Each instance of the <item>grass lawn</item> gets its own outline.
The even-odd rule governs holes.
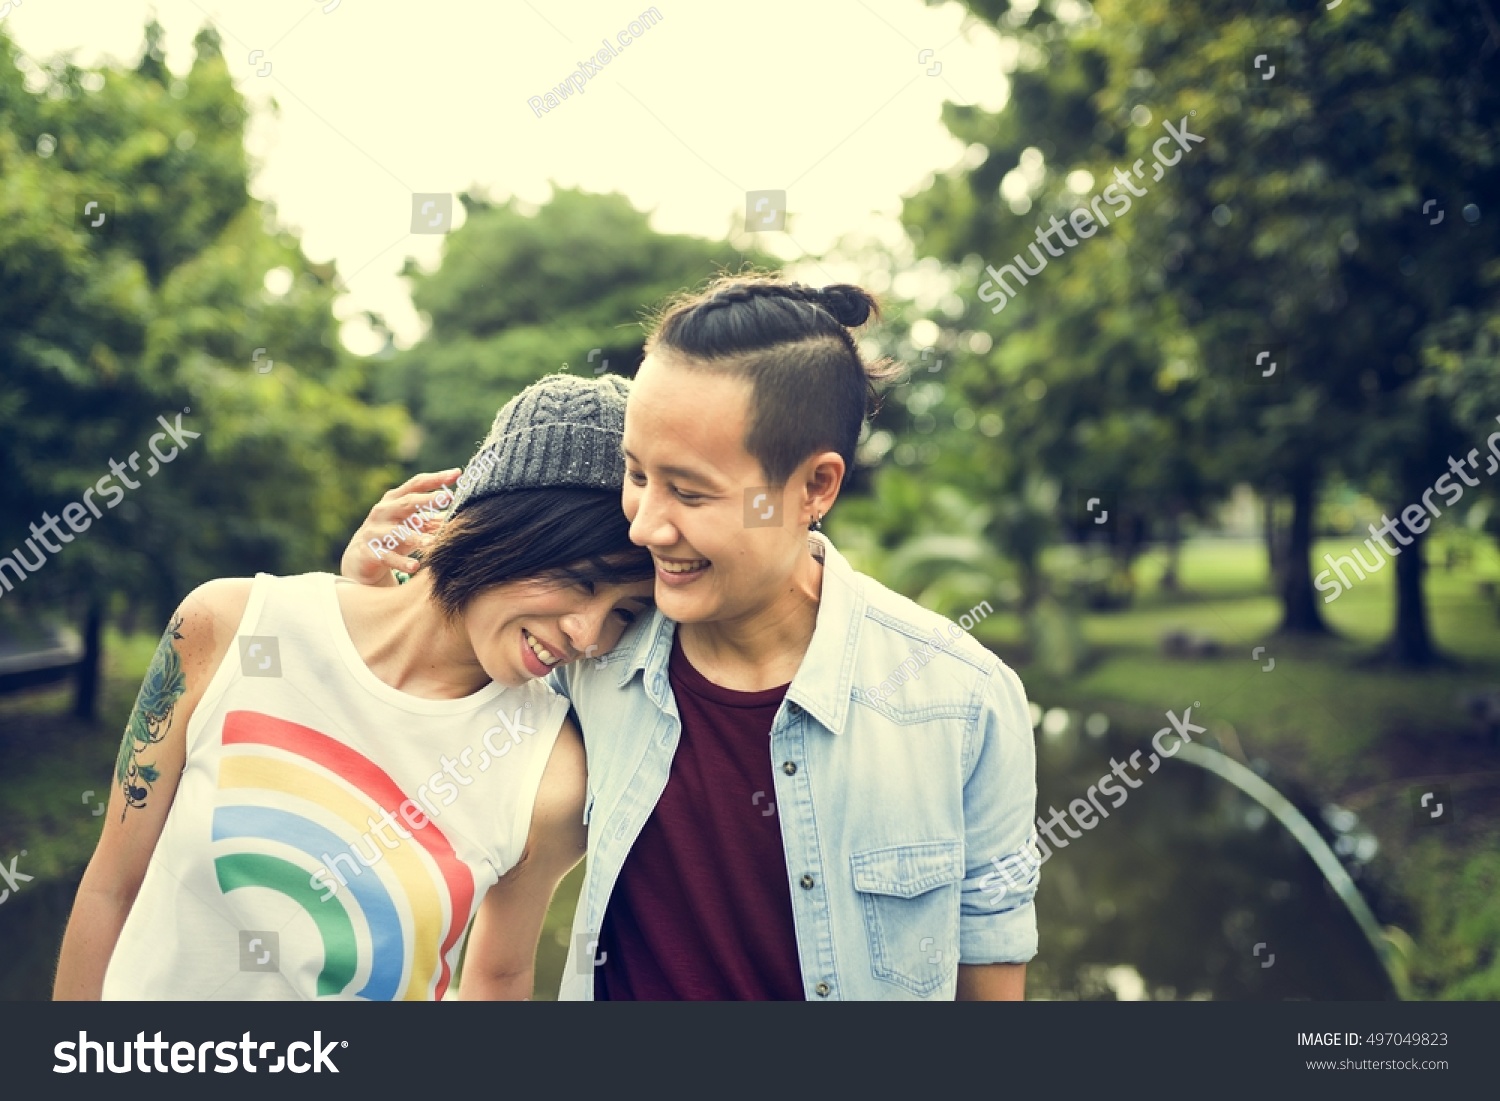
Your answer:
[[[99,835],[102,819],[91,812],[101,802],[107,802],[114,785],[114,765],[125,722],[159,638],[144,634],[125,638],[108,631],[98,720],[88,723],[70,717],[71,685],[51,687],[0,697],[0,724],[5,732],[0,744],[0,763],[8,777],[5,799],[0,800],[0,853],[27,848],[26,871],[41,880],[73,874],[86,862]]]
[[[1365,663],[1389,632],[1393,621],[1392,569],[1384,569],[1322,607],[1337,637],[1313,641],[1274,637],[1280,605],[1268,592],[1264,550],[1259,543],[1203,540],[1188,544],[1181,555],[1181,594],[1162,593],[1156,585],[1164,561],[1160,554],[1148,554],[1140,565],[1140,598],[1128,611],[1084,615],[1081,627],[1092,656],[1082,669],[1069,677],[1050,676],[1028,665],[1017,649],[1024,631],[1015,615],[994,615],[975,628],[980,639],[1011,657],[1037,703],[1096,708],[1145,721],[1196,702],[1195,721],[1209,720],[1237,736],[1250,756],[1279,747],[1304,754],[1309,767],[1344,781],[1380,778],[1377,763],[1362,755],[1383,738],[1395,734],[1419,747],[1428,740],[1460,738],[1470,725],[1461,708],[1462,694],[1484,688],[1500,689],[1500,614],[1479,595],[1483,580],[1500,581],[1500,554],[1490,547],[1463,571],[1431,570],[1427,584],[1430,624],[1437,646],[1456,661],[1452,667],[1406,672]],[[1160,651],[1161,636],[1174,629],[1212,638],[1222,646],[1219,657],[1185,660],[1166,657]],[[1347,552],[1347,543],[1331,540],[1318,544],[1316,554]]]

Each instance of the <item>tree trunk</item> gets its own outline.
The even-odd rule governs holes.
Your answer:
[[[103,601],[98,597],[91,597],[88,605],[83,632],[84,653],[75,678],[75,692],[73,715],[79,719],[92,720],[96,718],[102,656]]]
[[[1180,592],[1180,580],[1179,575],[1181,543],[1181,531],[1178,512],[1175,508],[1170,511],[1167,519],[1166,540],[1167,561],[1159,583],[1161,591],[1171,593]]]
[[[1425,537],[1410,531],[1411,545],[1403,547],[1395,562],[1396,592],[1396,613],[1394,629],[1386,647],[1386,657],[1396,665],[1415,668],[1436,664],[1439,655],[1432,643],[1428,625],[1423,585],[1426,566],[1424,559]]]
[[[1323,618],[1312,582],[1313,576],[1310,561],[1312,549],[1313,520],[1316,504],[1314,480],[1310,473],[1298,474],[1290,486],[1293,508],[1291,521],[1283,551],[1280,574],[1280,592],[1284,614],[1278,632],[1287,634],[1324,635],[1331,633]]]
[[[1043,596],[1044,579],[1036,560],[1028,556],[1023,556],[1017,561],[1020,589],[1018,612],[1024,616],[1034,608]]]
[[[1267,557],[1268,573],[1273,585],[1279,590],[1281,577],[1281,560],[1279,536],[1275,520],[1275,495],[1268,487],[1262,496],[1263,510],[1263,533]]]

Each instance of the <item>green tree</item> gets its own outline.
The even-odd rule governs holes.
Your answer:
[[[1035,347],[1037,375],[1055,391],[1041,356],[1095,380],[1099,400],[1116,410],[1140,408],[1189,435],[1180,455],[1220,487],[1231,474],[1292,500],[1292,518],[1280,579],[1284,631],[1324,631],[1309,558],[1319,487],[1339,472],[1372,488],[1399,509],[1431,483],[1456,435],[1451,405],[1428,379],[1427,333],[1460,312],[1493,308],[1493,289],[1482,280],[1500,222],[1472,208],[1477,198],[1496,194],[1497,91],[1483,44],[1492,32],[1481,6],[1443,0],[1417,5],[1351,0],[1338,9],[1268,0],[1249,9],[1216,1],[1102,0],[1092,7],[1050,0],[1027,10],[1000,0],[971,0],[967,5],[1017,44],[1010,103],[998,114],[950,106],[946,121],[958,138],[989,150],[980,167],[942,178],[908,205],[908,220],[934,254],[957,261],[977,253],[997,264],[1026,248],[1035,227],[1078,208],[1122,171],[1146,193],[1132,212],[1065,256],[1008,304],[996,322],[997,344]],[[1423,613],[1421,539],[1396,559],[1398,602],[1391,656],[1413,665],[1433,658]],[[1179,150],[1165,123],[1203,137],[1153,176],[1153,143],[1167,138],[1168,157]],[[1251,368],[1256,348],[1276,350],[1286,363],[1278,382],[1261,384]],[[995,197],[1003,179],[1029,168],[1018,218]],[[1170,400],[1133,387],[1128,380],[1174,379]],[[1448,210],[1447,226],[1438,232],[1422,209],[1436,195]],[[1068,186],[1082,171],[1090,183],[1076,191]]]
[[[1112,73],[1133,63],[1155,72],[1152,98],[1166,118],[1196,108],[1203,132],[1215,135],[1211,157],[1171,176],[1172,213],[1161,221],[1160,236],[1188,236],[1166,285],[1175,298],[1197,305],[1199,338],[1222,363],[1263,335],[1283,338],[1292,356],[1289,383],[1316,411],[1288,434],[1288,453],[1297,455],[1292,492],[1315,481],[1317,469],[1340,469],[1389,503],[1392,516],[1416,500],[1446,468],[1446,457],[1460,436],[1452,407],[1420,355],[1426,331],[1494,299],[1481,276],[1500,246],[1500,219],[1485,219],[1474,201],[1500,194],[1500,91],[1493,78],[1493,28],[1482,6],[1441,0],[1415,5],[1369,0],[1335,9],[1269,3],[1231,19],[1219,3],[1153,4],[1124,0],[1115,8],[1121,21],[1145,20],[1152,29],[1138,53],[1123,52]],[[1388,652],[1399,664],[1420,665],[1434,660],[1423,598],[1423,535],[1413,532],[1413,542],[1396,559],[1396,620]],[[1264,49],[1285,65],[1270,81],[1252,77],[1247,59]],[[1190,233],[1218,203],[1231,216],[1221,235]],[[1126,79],[1116,79],[1108,94],[1116,111],[1129,108]],[[1293,569],[1305,558],[1294,526]],[[1227,94],[1203,96],[1209,82]],[[1435,206],[1448,224],[1428,215]]]
[[[80,678],[79,711],[92,711],[104,617],[122,604],[160,618],[188,589],[211,576],[327,567],[364,505],[395,477],[398,441],[409,425],[399,408],[374,409],[360,399],[365,367],[341,350],[331,309],[334,288],[308,264],[295,237],[274,224],[274,212],[248,195],[244,102],[234,89],[212,29],[199,32],[192,70],[178,79],[161,63],[161,28],[152,22],[138,68],[83,70],[64,57],[40,68],[0,34],[0,369],[6,382],[0,404],[0,552],[25,551],[31,529],[111,476],[121,495],[19,584],[13,569],[5,573],[7,615],[56,613],[83,622],[88,659]],[[147,440],[178,417],[188,436],[168,466],[153,461]]]
[[[576,373],[632,373],[642,357],[644,309],[678,290],[744,264],[769,265],[768,256],[742,253],[725,242],[656,232],[624,196],[591,194],[572,189],[556,189],[548,202],[533,210],[513,198],[499,204],[473,192],[460,195],[468,220],[446,238],[441,265],[430,273],[407,261],[414,302],[431,323],[422,341],[386,362],[377,379],[376,394],[405,403],[423,429],[418,462],[435,469],[463,460],[487,431],[495,409],[541,375],[567,368]]]

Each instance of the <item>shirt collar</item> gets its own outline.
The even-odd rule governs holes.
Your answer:
[[[787,699],[799,705],[831,732],[838,734],[844,727],[851,704],[851,690],[860,643],[860,633],[865,620],[866,600],[859,576],[823,533],[809,532],[809,545],[824,564],[821,591],[813,637],[788,691]]]
[[[785,697],[804,709],[832,733],[842,731],[851,705],[851,692],[866,604],[859,577],[823,533],[809,532],[809,550],[823,562],[822,584],[813,637]],[[635,639],[628,659],[621,664],[618,685],[623,689],[637,672],[642,673],[644,690],[663,711],[668,710],[667,671],[676,624],[655,608]]]
[[[677,624],[668,618],[658,609],[653,608],[650,619],[646,621],[635,637],[628,659],[621,664],[617,686],[623,690],[636,673],[641,673],[644,687],[648,695],[662,711],[670,711],[667,701],[666,671]]]

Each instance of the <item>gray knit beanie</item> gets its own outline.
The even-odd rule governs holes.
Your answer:
[[[450,516],[469,504],[508,490],[535,488],[587,488],[620,491],[624,478],[622,439],[628,384],[622,376],[607,374],[593,379],[561,373],[550,375],[529,386],[497,412],[491,430],[459,478]]]

